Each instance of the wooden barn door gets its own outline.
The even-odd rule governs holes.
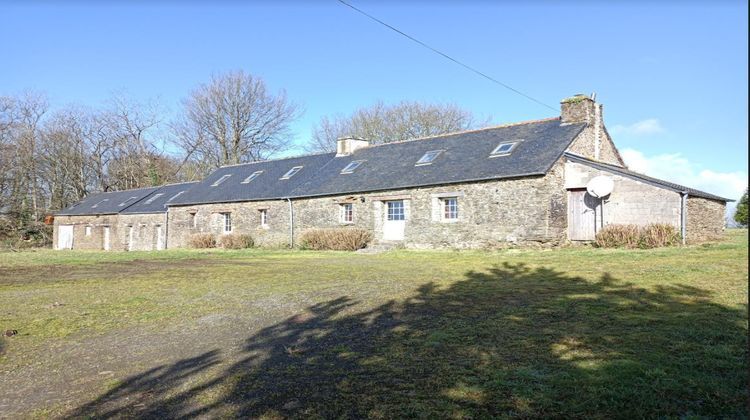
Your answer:
[[[600,200],[588,194],[585,189],[578,190],[568,190],[568,229],[569,239],[576,241],[590,241],[595,239],[597,220],[597,209],[600,204]]]

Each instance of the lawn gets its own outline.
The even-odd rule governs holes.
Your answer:
[[[0,417],[252,417],[271,418],[370,417],[480,418],[493,417],[747,417],[748,231],[731,229],[723,243],[657,250],[607,250],[584,247],[549,250],[461,251],[394,251],[373,256],[338,252],[186,250],[120,253],[43,251],[0,254],[0,330],[17,329],[17,336],[0,339]]]

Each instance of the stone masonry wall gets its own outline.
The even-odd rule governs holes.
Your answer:
[[[298,245],[300,236],[309,229],[353,226],[372,230],[376,240],[382,239],[385,214],[385,201],[391,199],[404,199],[406,219],[403,245],[415,248],[447,247],[466,248],[497,246],[511,242],[557,242],[565,240],[566,224],[566,211],[562,164],[557,164],[546,176],[408,189],[369,193],[293,200],[295,219],[294,241]],[[170,207],[168,247],[187,247],[190,234],[204,232],[218,236],[222,234],[223,212],[232,213],[233,233],[250,233],[260,246],[286,246],[289,242],[289,211],[287,201],[269,201]],[[439,198],[445,196],[458,197],[459,217],[457,221],[445,221],[440,217],[442,210]],[[341,223],[340,207],[343,202],[353,203],[353,223]],[[268,226],[260,227],[260,209],[267,209]],[[195,215],[195,228],[193,222],[191,214]]]
[[[615,146],[610,137],[605,129],[601,130],[599,158],[596,158],[595,151],[595,131],[593,125],[588,125],[571,144],[567,150],[573,153],[606,163],[624,167],[624,163],[617,152]]]
[[[117,236],[118,244],[118,249],[137,251],[146,251],[159,249],[157,242],[160,237],[162,245],[166,239],[166,223],[165,214],[160,213],[154,214],[121,214],[117,222],[119,235]],[[132,226],[132,245],[129,244],[131,237],[130,230]]]
[[[54,220],[53,229],[53,248],[57,248],[58,232],[59,225],[73,225],[73,249],[92,250],[100,250],[104,249],[104,241],[103,234],[105,225],[110,227],[110,242],[112,250],[121,249],[117,247],[116,239],[117,237],[117,215],[102,215],[98,216],[56,216]],[[86,226],[91,226],[91,234],[86,236]]]
[[[688,196],[687,205],[687,231],[686,238],[688,243],[698,243],[720,239],[724,235],[725,222],[724,218],[726,207],[724,202],[709,200],[704,198]]]
[[[565,187],[569,189],[574,188],[585,188],[589,180],[600,175],[610,176],[614,182],[613,191],[604,203],[603,212],[604,225],[613,224],[628,224],[643,225],[653,223],[664,223],[672,225],[679,229],[681,225],[681,198],[679,193],[664,189],[613,173],[600,170],[583,164],[568,161],[565,165]]]

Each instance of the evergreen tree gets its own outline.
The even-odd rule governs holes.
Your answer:
[[[735,216],[734,214],[734,219],[740,226],[747,227],[748,225],[748,190],[746,190],[740,199],[737,206]]]

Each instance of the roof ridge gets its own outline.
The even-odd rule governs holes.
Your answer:
[[[426,136],[395,141],[371,145],[366,148],[363,148],[359,150],[362,150],[373,147],[377,147],[394,144],[398,144],[415,141],[447,137],[460,134],[464,134],[490,130],[515,126],[531,124],[551,121],[560,120],[559,116],[555,117],[550,117],[541,119],[521,121],[520,122],[508,123],[497,125],[473,129],[464,130],[429,136]]]
[[[226,165],[222,165],[218,168],[236,167],[237,166],[250,165],[268,162],[274,162],[291,159],[295,159],[307,157],[318,156],[335,153],[336,152],[321,152],[317,153],[303,154],[281,158],[263,160],[234,164]]]

